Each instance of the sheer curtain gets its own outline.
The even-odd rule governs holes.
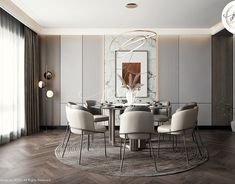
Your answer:
[[[8,142],[21,136],[22,132],[25,126],[25,117],[24,80],[24,46],[23,25],[18,21],[4,11],[0,7],[0,77],[1,81],[0,86],[0,138],[0,144]]]

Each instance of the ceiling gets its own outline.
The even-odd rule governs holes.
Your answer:
[[[221,21],[221,14],[224,7],[230,0],[130,0],[132,1],[124,0],[11,0],[14,4],[35,21],[43,28],[170,28],[174,29],[181,28],[210,28]],[[124,6],[129,2],[135,2],[139,6],[135,9],[128,9]]]

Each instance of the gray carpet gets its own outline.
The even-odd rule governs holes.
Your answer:
[[[184,151],[182,139],[178,144],[178,146],[174,151],[172,148],[172,141],[168,140],[162,140],[159,158],[156,158],[157,167],[158,171],[155,172],[153,159],[150,156],[149,149],[147,148],[136,152],[132,152],[127,149],[126,150],[125,160],[124,161],[123,172],[120,172],[120,160],[119,155],[120,151],[118,146],[114,147],[107,143],[107,158],[105,158],[104,153],[104,145],[102,137],[95,135],[94,142],[91,142],[91,146],[89,152],[87,149],[87,140],[84,140],[84,145],[82,153],[82,158],[81,165],[78,164],[80,145],[80,136],[75,136],[70,140],[63,159],[61,156],[63,151],[61,144],[55,150],[55,154],[59,161],[67,165],[69,165],[84,171],[100,174],[106,175],[121,176],[155,176],[173,174],[186,171],[194,168],[200,165],[208,160],[208,155],[205,149],[201,148],[203,157],[201,157],[194,142],[192,142],[190,138],[187,139],[187,143],[189,152],[189,158],[190,162],[189,167],[186,163],[186,159]],[[153,145],[156,157],[157,157],[157,142],[153,141]]]

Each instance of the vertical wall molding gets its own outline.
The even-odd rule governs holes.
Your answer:
[[[199,106],[199,125],[211,125],[211,77],[211,45],[210,36],[203,36],[199,35],[189,36],[178,36],[160,36],[159,38],[160,78],[160,100],[169,100],[172,104],[172,112],[174,113],[176,109],[186,103],[194,101],[198,102]]]
[[[84,37],[82,34],[82,52],[81,50],[82,54],[82,105],[84,102],[84,98],[83,100],[84,96]]]
[[[235,120],[235,37],[233,34],[233,120]]]

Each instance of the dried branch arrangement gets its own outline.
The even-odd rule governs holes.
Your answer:
[[[122,83],[122,87],[127,89],[130,90],[134,90],[132,91],[136,90],[140,90],[141,86],[143,86],[143,84],[138,83],[138,80],[141,74],[139,73],[136,75],[135,76],[133,80],[132,74],[129,74],[128,79],[128,83],[126,83],[126,82],[119,74],[118,76]]]

